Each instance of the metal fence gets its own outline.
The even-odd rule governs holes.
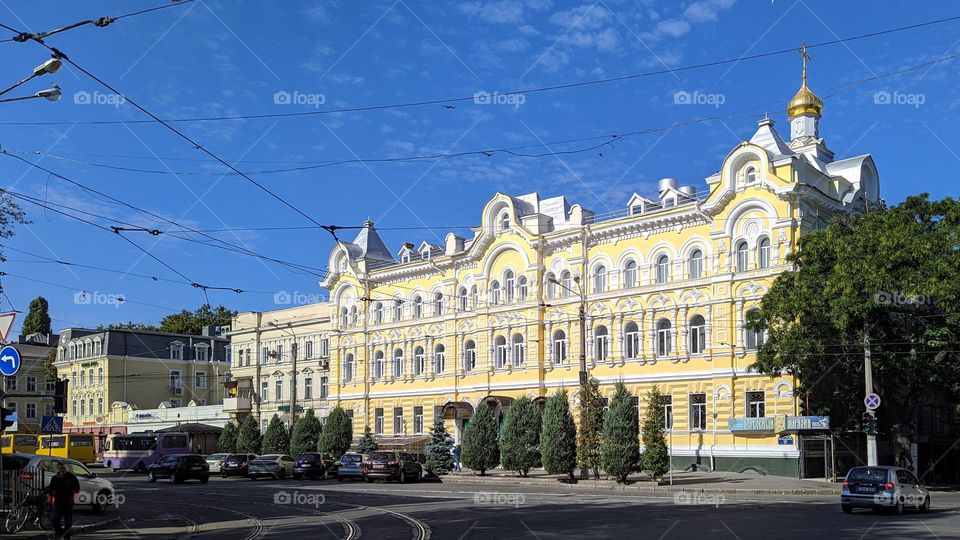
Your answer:
[[[50,471],[42,470],[35,467],[25,467],[18,469],[3,469],[3,496],[0,511],[7,512],[21,503],[30,495],[42,495],[46,486],[54,473]]]

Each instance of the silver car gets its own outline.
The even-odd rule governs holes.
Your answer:
[[[255,480],[259,477],[270,477],[278,479],[292,478],[294,474],[295,461],[290,455],[270,454],[260,456],[250,462],[248,469],[248,476],[251,480]]]
[[[230,453],[217,453],[205,457],[205,462],[209,465],[209,469],[210,473],[217,473],[221,472],[221,466],[224,460],[228,459],[232,454]]]
[[[43,474],[44,486],[49,486],[50,481],[57,472],[57,462],[63,462],[69,471],[77,477],[81,492],[76,496],[75,505],[89,505],[94,512],[101,513],[109,506],[115,506],[119,503],[115,489],[112,483],[92,472],[84,465],[78,461],[54,456],[14,454],[18,456],[28,457],[29,461],[25,462],[22,467],[17,467],[21,470],[20,477],[28,481],[25,475]]]
[[[905,507],[914,508],[926,513],[930,508],[930,497],[928,489],[924,487],[910,470],[891,466],[863,466],[850,469],[842,485],[841,494],[841,507],[844,513],[851,513],[854,508],[870,508],[876,510],[888,510],[901,515]]]

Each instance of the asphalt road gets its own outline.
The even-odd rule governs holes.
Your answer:
[[[106,474],[122,496],[118,498],[119,523],[83,536],[100,538],[185,539],[321,538],[342,539],[520,539],[589,538],[593,540],[621,538],[681,539],[686,538],[778,539],[889,538],[960,538],[960,494],[935,492],[930,514],[908,513],[898,516],[859,511],[847,516],[841,512],[836,497],[818,496],[678,494],[670,493],[600,493],[529,487],[480,485],[431,483],[399,484],[323,481],[286,481],[213,478],[205,485],[193,481],[179,486],[162,481],[150,485],[142,475]]]

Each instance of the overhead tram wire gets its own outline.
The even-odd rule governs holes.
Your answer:
[[[124,19],[173,7],[179,7],[193,2],[196,0],[171,0],[170,3],[140,10],[112,17],[108,16],[103,16],[96,19],[89,19],[80,21],[49,31],[34,34],[22,32],[1,23],[0,27],[15,33],[15,37],[0,40],[0,43],[9,42],[23,42],[32,39],[41,39],[83,26],[92,25],[103,28],[108,26],[114,22]]]
[[[161,119],[152,114],[148,113],[152,120],[26,122],[2,122],[1,125],[96,125],[153,123],[158,122],[172,129],[169,123],[246,120],[296,117],[373,111],[447,104],[474,101],[474,95],[439,99],[427,99],[405,102],[297,112],[197,117],[173,119]],[[777,56],[796,53],[797,48],[793,47],[672,68],[668,68],[599,79],[576,81],[527,89],[518,89],[497,93],[501,95],[523,95],[572,89],[613,83],[669,74],[673,74]],[[865,39],[952,22],[960,21],[959,15],[824,41],[807,45],[807,50],[842,44]],[[53,52],[58,51],[41,40],[34,39]],[[68,59],[64,58],[85,74],[93,76]],[[123,95],[96,78],[95,79],[118,95]],[[146,112],[142,107],[131,101],[135,107]],[[8,26],[0,25],[9,30],[18,32]]]

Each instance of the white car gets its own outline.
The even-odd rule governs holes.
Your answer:
[[[221,469],[221,465],[223,461],[233,454],[227,453],[216,453],[205,457],[205,462],[209,465],[209,469],[210,473],[219,473]]]
[[[248,469],[248,476],[251,480],[255,480],[259,477],[270,477],[278,479],[291,478],[294,476],[295,462],[291,456],[278,454],[270,454],[260,456],[251,462]]]
[[[115,488],[111,482],[90,471],[86,466],[76,460],[50,456],[22,454],[16,454],[30,459],[20,468],[19,478],[29,481],[37,474],[43,475],[43,482],[45,487],[49,486],[51,480],[57,472],[57,462],[64,462],[68,470],[77,477],[81,492],[76,496],[75,505],[89,505],[94,512],[99,513],[103,512],[108,506],[117,504]]]

